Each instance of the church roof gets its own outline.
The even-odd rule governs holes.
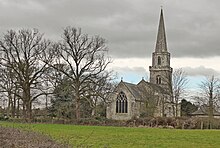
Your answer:
[[[126,86],[131,93],[136,99],[140,99],[141,101],[142,97],[142,94],[140,90],[139,89],[136,84],[134,84],[126,82],[120,82],[122,83]]]
[[[196,115],[208,115],[208,106],[206,105],[202,105],[198,110],[190,114],[193,115],[195,116]],[[220,116],[220,113],[214,109],[213,111],[213,115],[216,116]]]
[[[155,52],[166,52],[167,50],[166,34],[165,31],[164,19],[163,14],[163,9],[161,9],[161,11],[159,23],[157,38]]]
[[[151,83],[148,82],[144,80],[141,80],[137,85],[141,88],[143,88],[144,85],[145,87],[144,86],[146,92],[149,88],[150,88],[155,91],[159,93],[165,93],[164,89],[158,85]]]
[[[148,98],[149,98],[149,96],[161,94],[166,92],[159,86],[145,81],[146,80],[141,80],[138,84],[134,84],[126,82],[121,81],[120,83],[121,83],[125,86],[126,86],[128,90],[129,90],[134,97],[135,99],[140,101],[145,99]]]

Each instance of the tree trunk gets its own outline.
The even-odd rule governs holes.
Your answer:
[[[175,117],[178,117],[179,113],[178,115],[179,111],[178,103],[176,101],[175,106]]]
[[[23,119],[26,119],[26,102],[23,101],[23,111],[22,109],[23,115]]]
[[[213,105],[213,101],[210,101],[209,106],[209,114],[210,118],[213,118],[213,112],[214,108]]]
[[[210,93],[209,104],[209,129],[212,129],[213,116],[214,118],[213,113],[214,108],[213,105],[213,95],[214,94]]]
[[[20,99],[18,97],[17,102],[17,104],[16,115],[18,119],[20,116]]]
[[[27,113],[27,117],[26,115],[28,122],[30,122],[32,118],[32,104],[30,100],[26,105],[27,105],[26,109]]]
[[[97,115],[96,113],[97,111],[97,98],[94,98],[94,100],[91,106],[92,110],[91,115],[93,117]]]
[[[23,101],[25,104],[25,113],[26,111],[25,115],[25,119],[29,122],[31,121],[32,117],[32,102],[30,94],[30,88],[29,84],[25,84],[27,85],[24,87],[23,97]]]
[[[75,111],[77,112],[75,112],[76,114],[76,120],[78,121],[80,118],[80,100],[78,96],[77,95],[76,102],[76,107],[75,105],[76,109]]]
[[[8,100],[7,113],[8,118],[10,115],[11,110],[12,102],[11,94],[9,92],[8,95]]]
[[[76,107],[75,112],[77,122],[80,118],[80,100],[81,102],[80,97],[80,91],[79,93],[80,89],[80,83],[79,79],[76,79],[75,95],[76,102],[75,107]]]
[[[203,121],[201,121],[201,129],[203,129],[204,123],[203,125]]]
[[[92,111],[91,115],[92,117],[96,116],[96,107],[94,107],[93,109],[92,107]]]
[[[15,117],[16,103],[16,99],[14,95],[12,105],[12,117],[14,118]]]
[[[47,111],[48,108],[48,95],[46,93],[46,98],[45,107]]]

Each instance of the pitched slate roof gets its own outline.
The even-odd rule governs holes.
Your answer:
[[[164,89],[158,85],[151,83],[144,81],[146,80],[142,80],[136,85],[140,88],[144,88],[145,90],[145,91],[149,91],[149,88],[158,93],[165,93]],[[148,92],[144,92],[146,93]]]
[[[134,97],[135,99],[140,101],[143,100],[148,97],[153,94],[154,95],[156,94],[154,93],[161,94],[165,92],[160,86],[144,81],[146,80],[141,80],[138,84],[134,84],[121,81],[120,83],[122,83],[125,87],[129,88],[128,89]]]
[[[208,106],[206,105],[202,105],[198,110],[190,114],[194,116],[199,115],[208,115]],[[219,112],[215,110],[213,110],[213,115],[216,116],[220,116],[220,112]]]
[[[142,100],[142,93],[140,89],[138,88],[136,84],[129,83],[125,82],[122,82],[128,89],[135,98],[139,100]]]

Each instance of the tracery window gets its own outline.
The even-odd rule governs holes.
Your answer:
[[[161,65],[161,58],[162,57],[158,56],[158,65]]]
[[[128,105],[127,98],[124,92],[120,92],[117,97],[116,104],[116,113],[128,113]]]
[[[161,77],[159,76],[156,77],[156,82],[157,84],[161,84]]]

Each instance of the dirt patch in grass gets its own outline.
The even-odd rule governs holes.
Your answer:
[[[58,148],[69,147],[58,143],[54,141],[49,137],[41,134],[28,131],[23,131],[18,129],[12,128],[0,127],[0,147],[5,148]]]

